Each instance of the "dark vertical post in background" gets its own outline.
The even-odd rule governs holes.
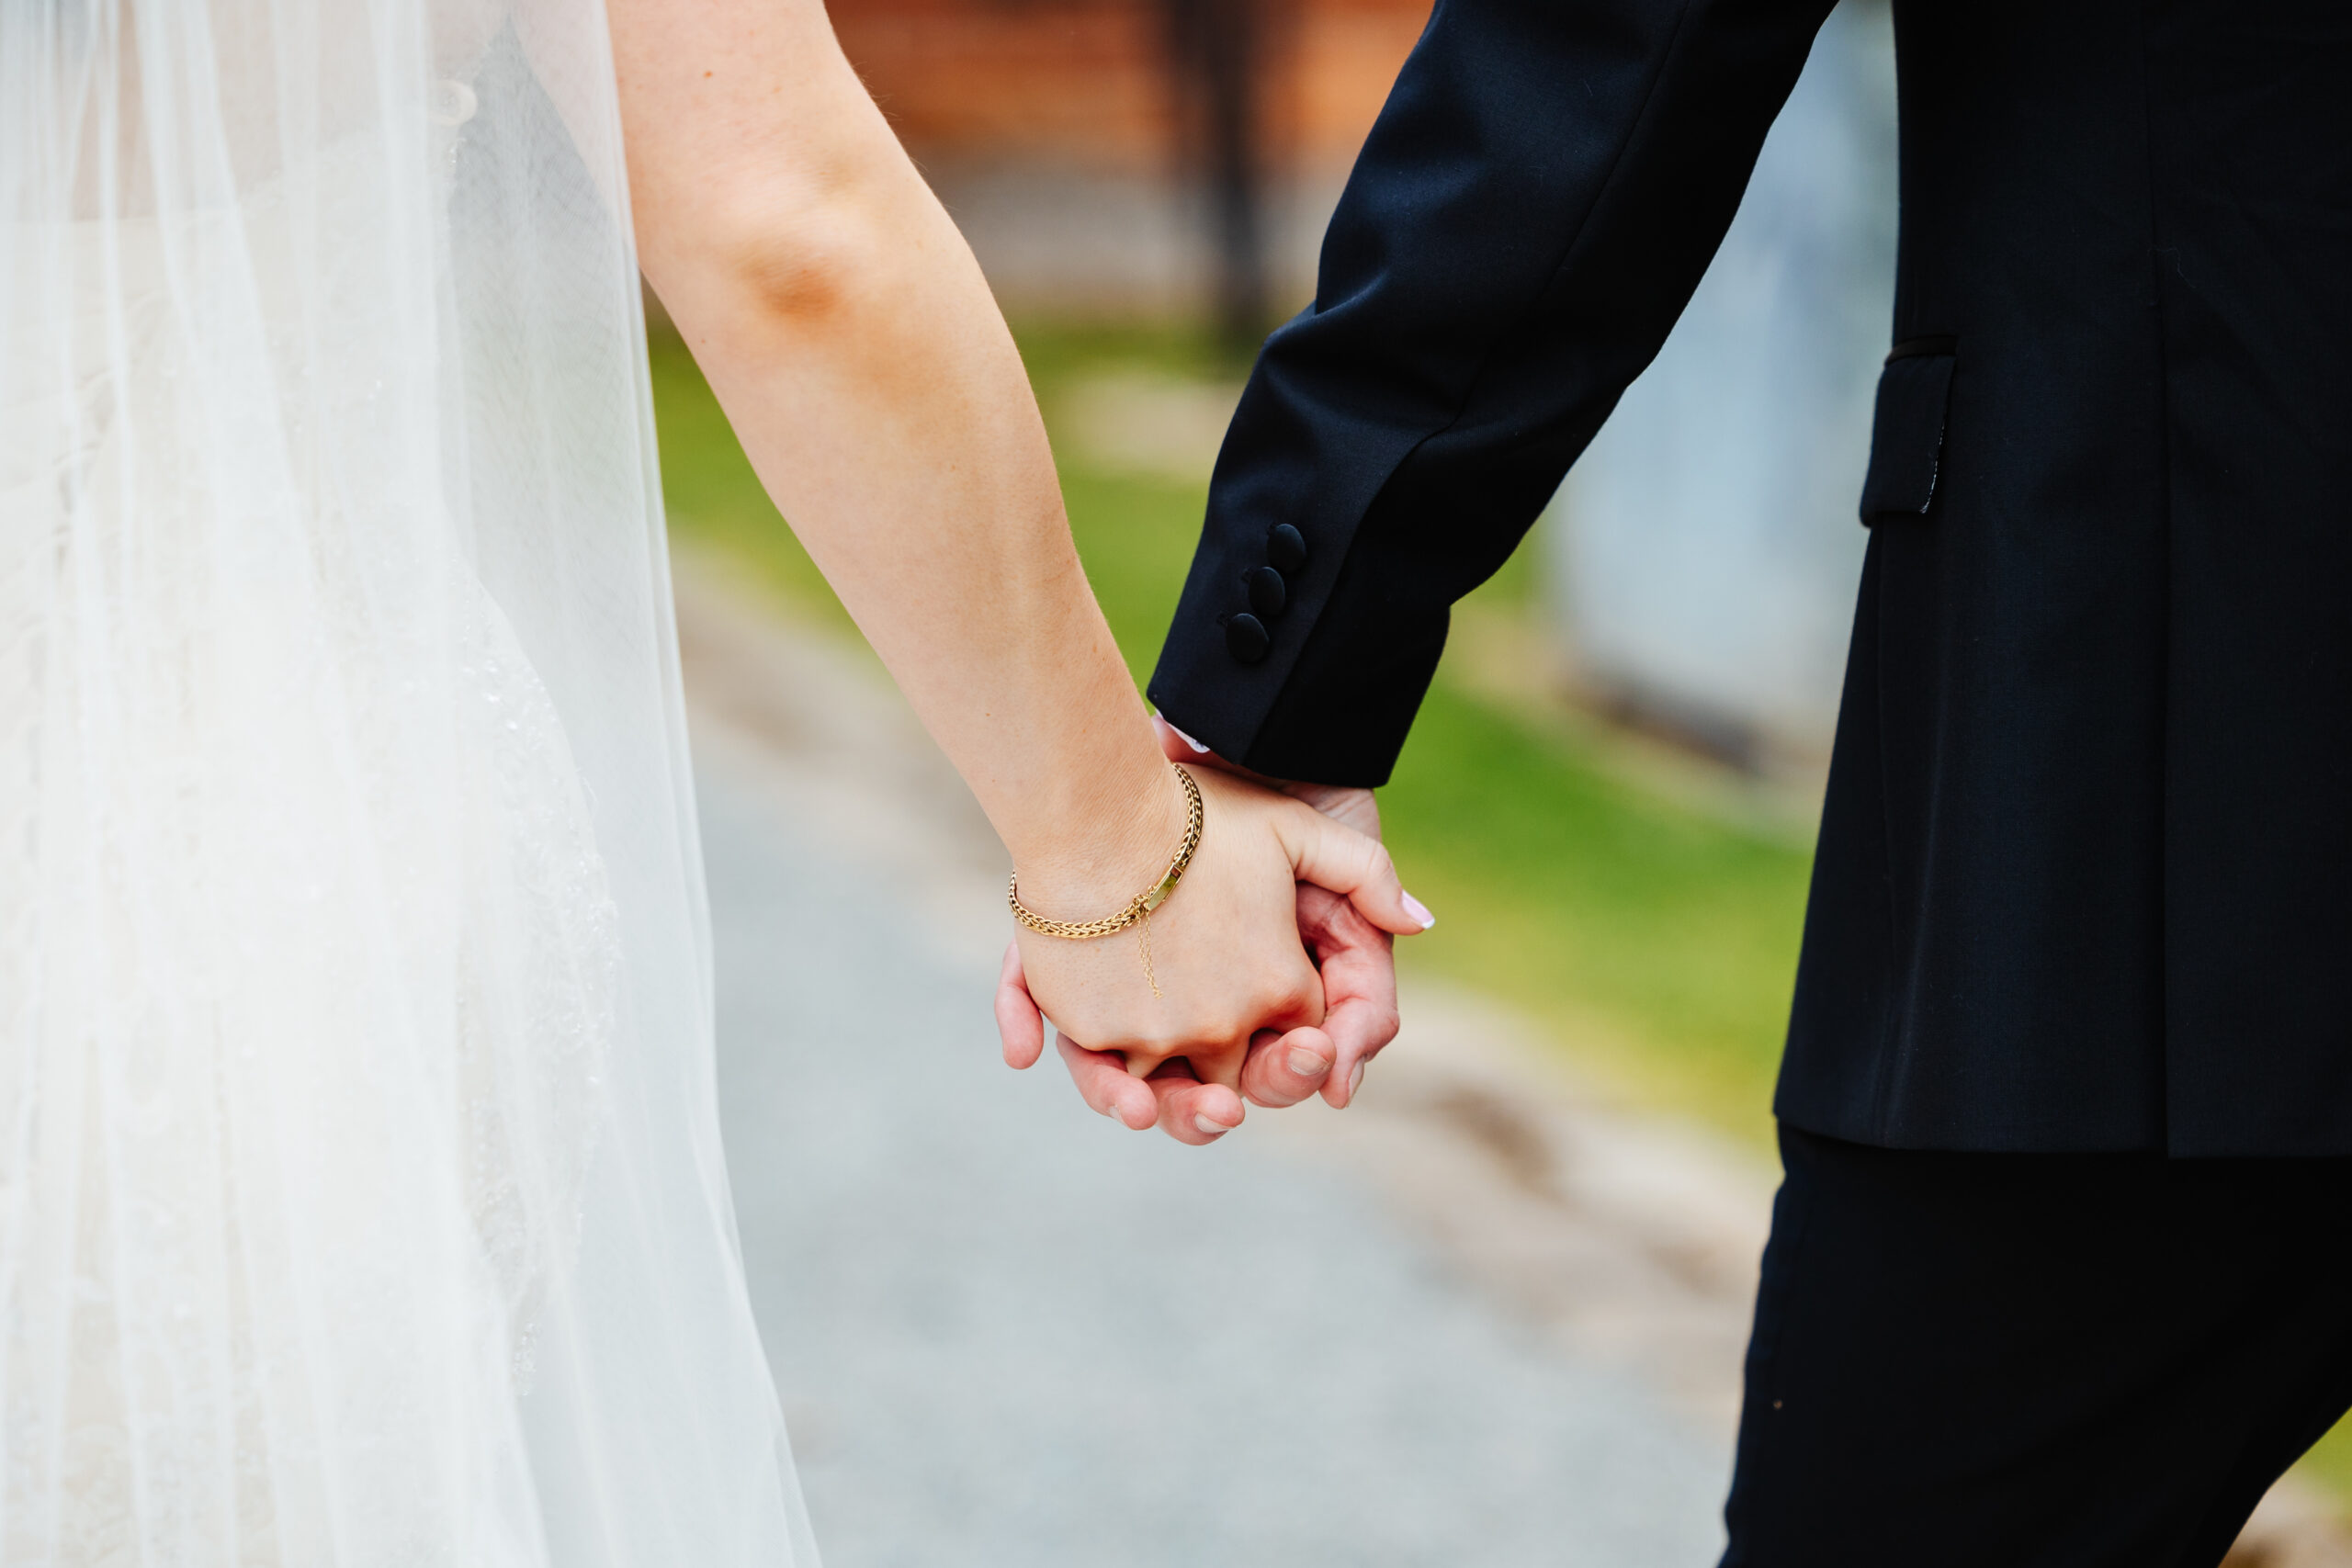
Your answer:
[[[1268,325],[1260,83],[1266,31],[1259,8],[1266,0],[1160,0],[1166,14],[1171,86],[1189,172],[1200,177],[1207,197],[1216,265],[1216,325],[1227,345],[1238,352],[1251,351]]]

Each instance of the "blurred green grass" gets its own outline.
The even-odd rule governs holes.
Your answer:
[[[1788,832],[1754,828],[1644,783],[1603,737],[1540,723],[1483,694],[1450,651],[1381,804],[1388,839],[1411,887],[1442,915],[1433,932],[1399,944],[1402,967],[1483,989],[1530,1014],[1580,1067],[1629,1101],[1698,1117],[1759,1148],[1770,1146],[1770,1098],[1791,995],[1811,853]],[[1200,522],[1206,486],[1092,466],[1058,415],[1090,378],[1139,370],[1173,378],[1233,378],[1240,372],[1204,336],[1175,328],[1059,330],[1037,325],[1018,334],[1055,443],[1072,525],[1087,571],[1139,684],[1146,677],[1173,613]],[[854,637],[854,628],[758,484],[698,370],[674,336],[656,335],[651,364],[666,500],[679,537],[724,552],[799,616]],[[1524,553],[1464,604],[1469,616],[1518,617],[1532,614],[1533,573]],[[2300,1475],[2340,1498],[2352,1498],[2352,1420],[2346,1420],[2297,1466]]]
[[[1532,1016],[1605,1085],[1643,1102],[1696,1114],[1758,1145],[1770,1137],[1769,1102],[1792,984],[1810,854],[1799,845],[1649,791],[1611,764],[1604,746],[1539,727],[1471,690],[1448,656],[1382,804],[1387,835],[1411,887],[1442,916],[1436,931],[1400,945],[1407,971],[1444,976],[1505,998]],[[1200,523],[1205,484],[1093,466],[1058,416],[1074,389],[1104,373],[1208,378],[1238,375],[1204,337],[1176,329],[1033,329],[1019,337],[1053,433],[1073,530],[1091,583],[1140,684],[1169,626]],[[798,614],[851,633],[848,620],[759,487],[692,360],[674,338],[655,338],[653,373],[666,496],[679,537],[727,552]],[[1521,560],[1473,596],[1472,613],[1524,614],[1533,574]]]

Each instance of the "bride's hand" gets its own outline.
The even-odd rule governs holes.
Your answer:
[[[1150,973],[1147,975],[1141,926],[1089,942],[1071,942],[1023,930],[1008,963],[1018,966],[1028,994],[1061,1033],[1064,1049],[1114,1053],[1125,1061],[1128,1077],[1094,1074],[1086,1097],[1095,1109],[1139,1129],[1159,1121],[1184,1142],[1204,1142],[1240,1122],[1243,1067],[1253,1036],[1263,1045],[1294,1032],[1315,1039],[1326,1009],[1325,981],[1301,943],[1300,883],[1340,894],[1372,927],[1400,934],[1424,929],[1408,905],[1385,850],[1374,840],[1291,798],[1217,770],[1193,768],[1205,804],[1204,838],[1181,884],[1149,920]],[[1085,893],[1053,886],[1046,917],[1075,919],[1116,908],[1134,893],[1132,886]],[[1034,903],[1024,874],[1023,903]]]
[[[1242,1070],[1241,1100],[1251,1105],[1283,1109],[1318,1095],[1336,1110],[1352,1104],[1366,1063],[1396,1037],[1399,1025],[1391,936],[1370,923],[1349,900],[1308,883],[1295,888],[1298,931],[1317,960],[1326,1005],[1323,1023],[1280,1033],[1268,1029],[1252,1038]],[[1118,1055],[1087,1050],[1064,1038],[1056,1043],[1073,1084],[1085,1102],[1132,1130],[1157,1123],[1171,1137],[1193,1145],[1213,1142],[1238,1123],[1243,1110],[1225,1085],[1204,1085],[1176,1062],[1139,1085]],[[995,1007],[1004,1058],[1015,1070],[1033,1066],[1043,1055],[1046,1023],[1027,989],[1018,944],[1008,944]]]

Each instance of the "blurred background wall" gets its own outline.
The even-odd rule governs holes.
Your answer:
[[[844,48],[972,243],[1011,312],[1063,316],[1210,315],[1251,336],[1311,297],[1316,246],[1348,166],[1429,14],[1428,0],[836,0],[831,12]]]
[[[1653,725],[1749,770],[1815,775],[1826,763],[1865,537],[1855,513],[1867,455],[1877,374],[1891,337],[1897,203],[1896,112],[1891,18],[1883,0],[1847,0],[1833,12],[1761,153],[1738,215],[1674,333],[1569,476],[1544,520],[1551,606],[1574,689],[1604,710]]]

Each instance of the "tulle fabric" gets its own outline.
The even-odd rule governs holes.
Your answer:
[[[707,922],[686,761],[608,36],[598,0],[0,0],[0,1562],[33,1565],[814,1566],[740,1266],[716,1125]]]

